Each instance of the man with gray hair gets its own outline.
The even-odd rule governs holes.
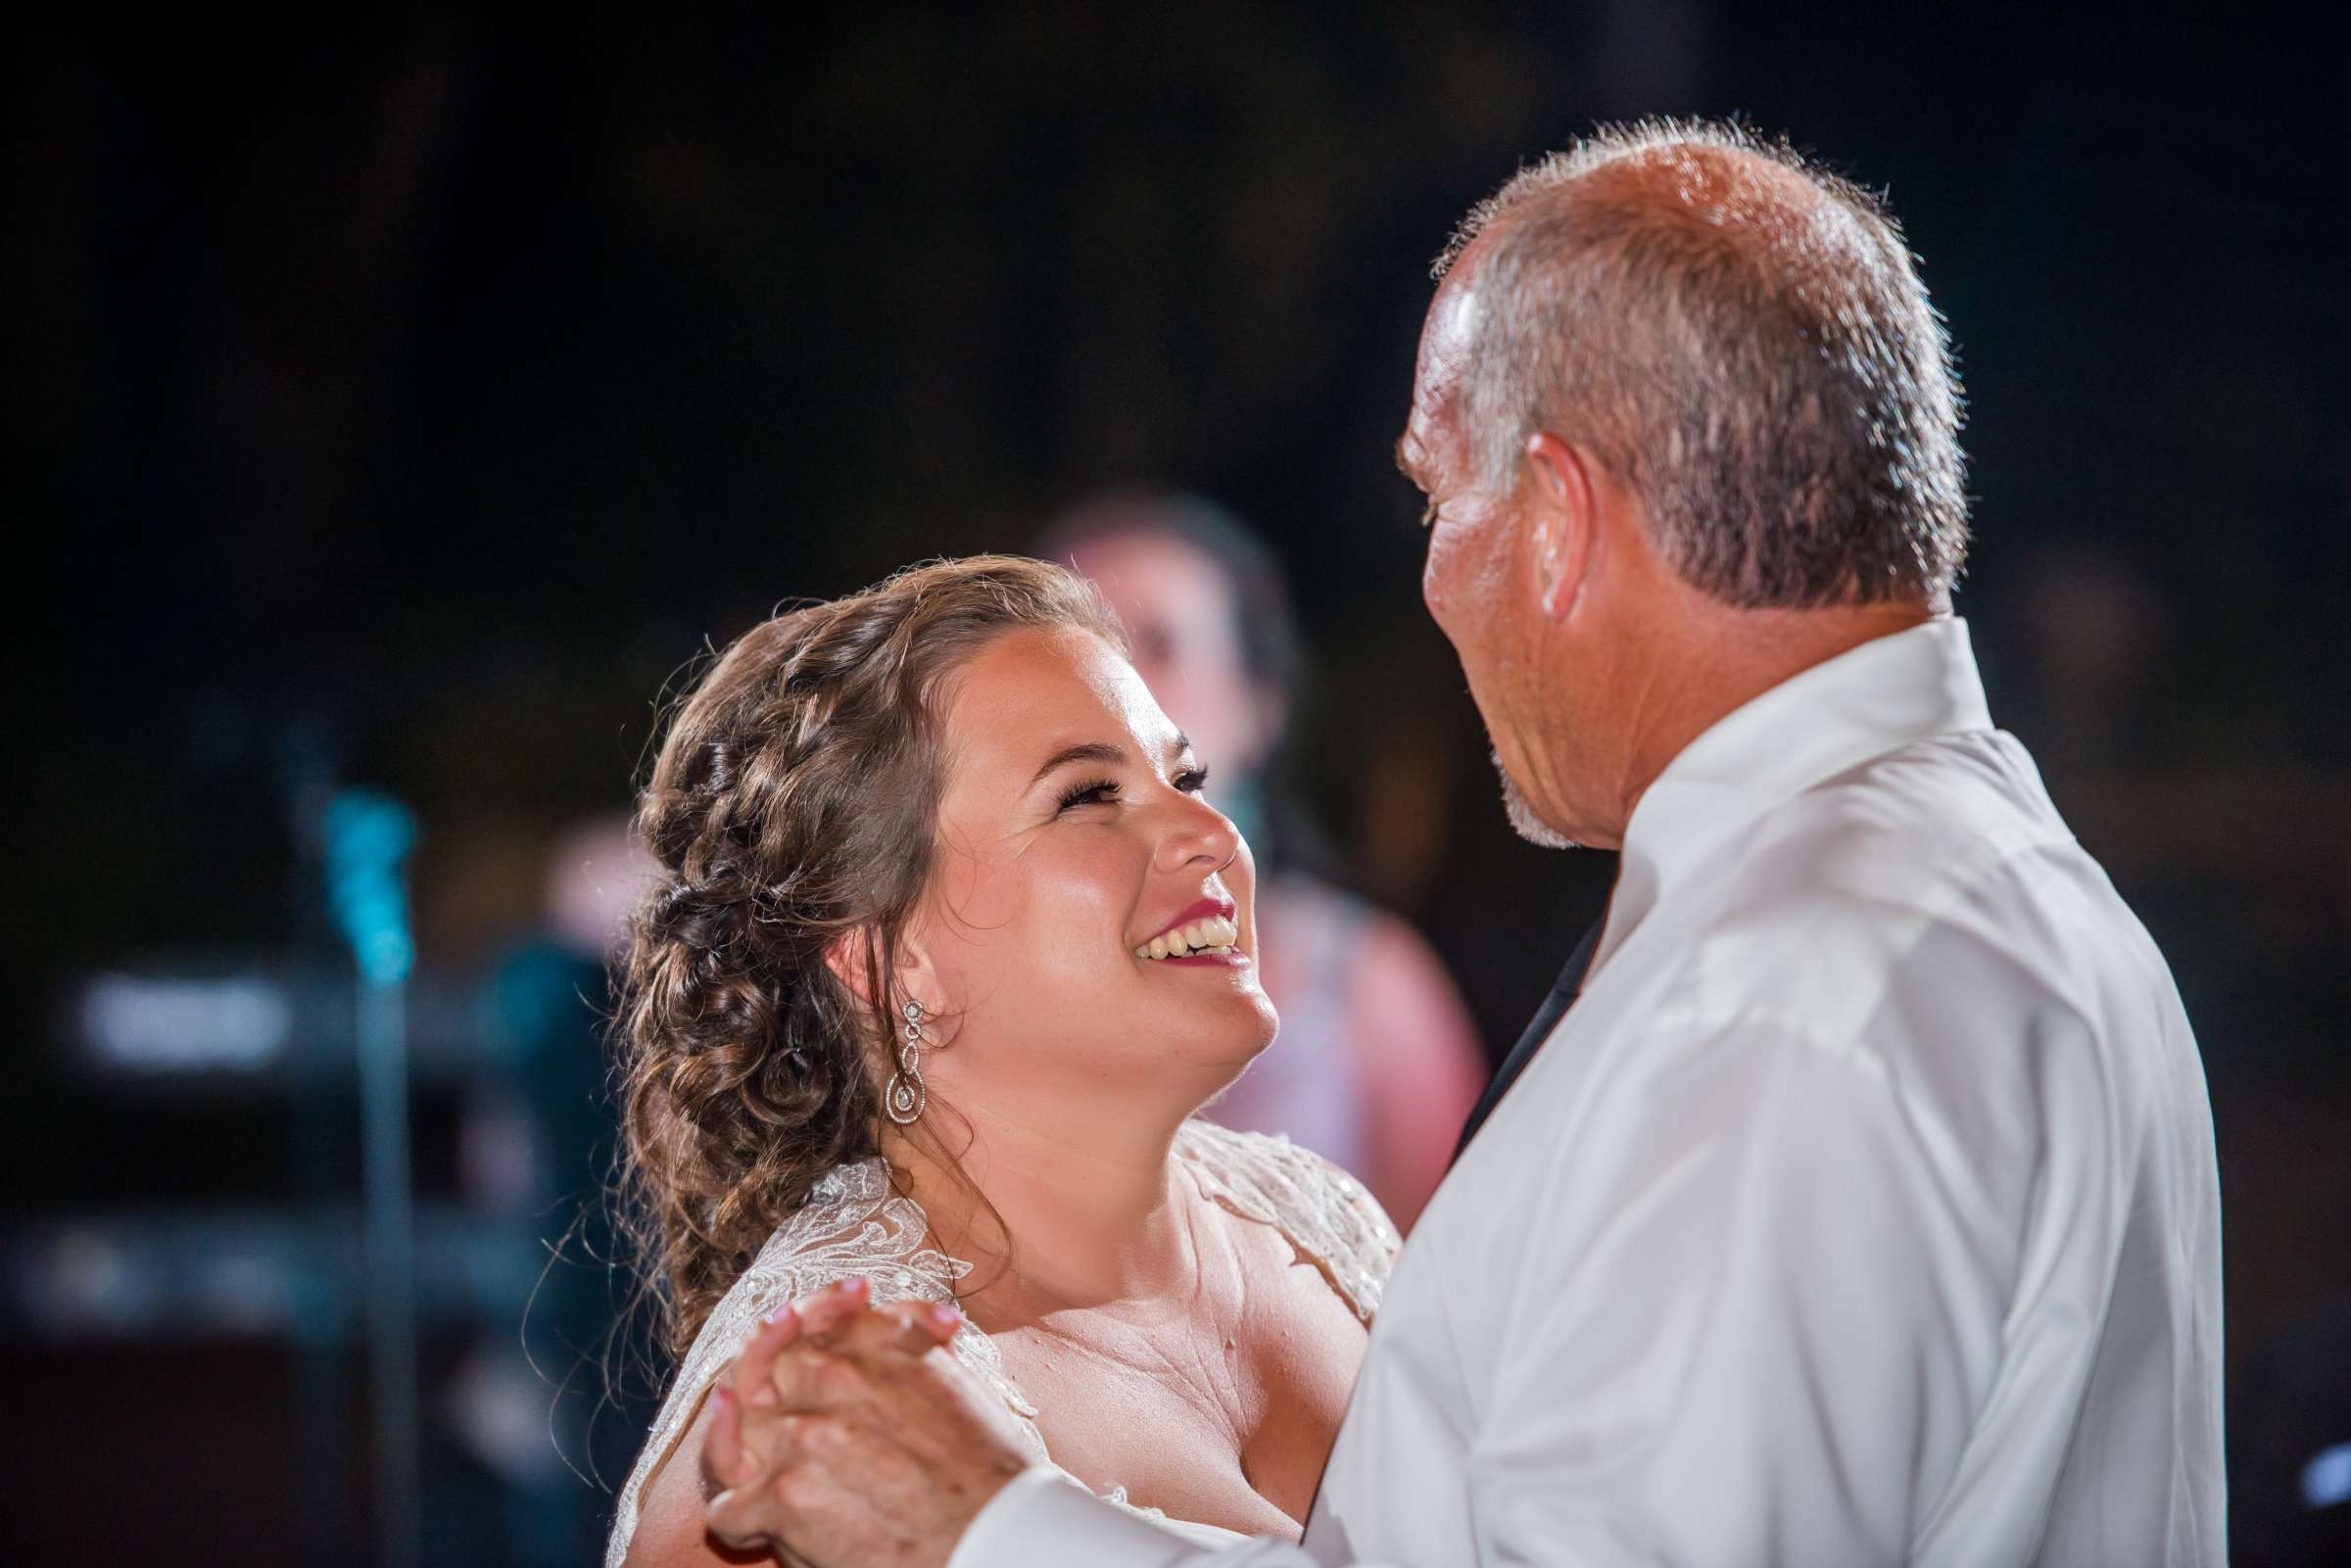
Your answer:
[[[934,1565],[1673,1564],[2208,1564],[2222,1561],[2219,1215],[2210,1115],[2194,1041],[2162,957],[2050,805],[2025,749],[1991,725],[1951,593],[1967,538],[1956,397],[1941,330],[1895,223],[1866,193],[1736,126],[1655,123],[1599,136],[1522,172],[1472,214],[1440,264],[1399,461],[1430,499],[1424,599],[1460,653],[1520,830],[1538,842],[1622,849],[1606,922],[1504,1069],[1488,1111],[1398,1262],[1302,1543],[1261,1541],[1205,1553],[1042,1468],[1019,1474],[948,1373],[815,1302],[776,1382],[807,1461],[764,1469],[715,1443],[713,1529],[738,1544],[788,1541],[799,1558]]]

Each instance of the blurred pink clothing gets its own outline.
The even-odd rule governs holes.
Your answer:
[[[1232,1130],[1282,1134],[1367,1181],[1376,1163],[1369,1097],[1362,1060],[1346,1036],[1354,963],[1377,914],[1369,904],[1314,878],[1291,875],[1268,879],[1260,899],[1261,926],[1267,905],[1276,905],[1279,919],[1271,935],[1298,957],[1270,971],[1266,978],[1281,1022],[1276,1038],[1240,1078],[1205,1111],[1206,1117]]]

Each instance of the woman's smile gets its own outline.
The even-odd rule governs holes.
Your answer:
[[[1184,908],[1148,941],[1134,947],[1135,958],[1154,962],[1183,962],[1234,967],[1247,966],[1249,957],[1239,946],[1240,928],[1234,918],[1236,907],[1230,900],[1210,896]]]

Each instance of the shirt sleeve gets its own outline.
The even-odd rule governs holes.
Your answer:
[[[1592,1121],[1568,1128],[1578,1190],[1559,1206],[1528,1194],[1530,1265],[1479,1324],[1509,1346],[1468,1452],[1470,1541],[1444,1561],[1385,1568],[1451,1568],[1461,1563],[1576,1568],[1858,1568],[1902,1560],[1956,1459],[1997,1351],[2015,1248],[1952,1142],[1882,1060],[1863,1047],[1820,1042],[1794,1025],[1750,1021],[1645,1042],[1641,1053],[1658,1066]],[[1325,1560],[1299,1546],[1265,1540],[1205,1552],[1039,1470],[1000,1495],[969,1532],[949,1568],[1309,1568]]]

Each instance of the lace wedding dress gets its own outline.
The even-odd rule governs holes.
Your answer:
[[[620,1497],[606,1555],[606,1568],[620,1568],[636,1527],[642,1489],[683,1436],[715,1380],[723,1374],[765,1315],[786,1303],[858,1274],[872,1280],[875,1301],[954,1301],[954,1285],[972,1266],[926,1246],[929,1223],[917,1204],[892,1192],[884,1163],[875,1159],[836,1168],[820,1181],[806,1205],[777,1231],[708,1317],[688,1354]],[[1334,1290],[1367,1324],[1377,1307],[1400,1239],[1384,1213],[1360,1184],[1320,1158],[1277,1136],[1233,1132],[1195,1118],[1181,1129],[1175,1149],[1210,1199],[1242,1218],[1274,1227],[1319,1267]],[[1035,1422],[1037,1412],[1009,1376],[992,1339],[967,1330],[951,1343],[961,1363],[1009,1407],[1033,1462],[1053,1463]],[[1216,1527],[1170,1520],[1169,1525],[1206,1544],[1239,1539]],[[1128,1507],[1122,1486],[1107,1500]]]

